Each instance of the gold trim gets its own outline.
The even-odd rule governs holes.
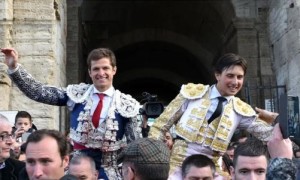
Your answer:
[[[188,145],[186,141],[182,140],[175,140],[175,142],[172,149],[172,155],[170,161],[170,169],[169,174],[171,174],[175,171],[177,167],[181,167],[182,163],[185,159],[187,155],[186,153],[187,151]]]
[[[180,92],[183,96],[189,99],[193,99],[200,98],[208,91],[209,86],[207,85],[199,84],[189,83],[185,85],[182,85]]]
[[[237,113],[242,115],[245,116],[249,117],[257,115],[256,114],[256,113],[250,105],[244,102],[238,98],[237,97],[233,97],[233,102],[234,108]]]

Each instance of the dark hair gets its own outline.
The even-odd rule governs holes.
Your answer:
[[[269,157],[269,156],[267,148],[263,143],[263,142],[258,139],[254,137],[250,137],[252,138],[248,138],[245,142],[239,144],[236,148],[234,152],[233,165],[235,167],[237,163],[238,156],[246,156],[250,157],[265,156],[268,161]]]
[[[58,147],[59,152],[62,159],[67,155],[69,154],[69,147],[66,140],[65,136],[58,131],[56,130],[43,129],[35,131],[29,135],[27,140],[25,144],[25,153],[29,143],[37,143],[44,139],[46,137],[50,137],[56,140]]]
[[[196,166],[194,167],[200,168],[208,166],[211,168],[213,174],[214,174],[216,169],[215,166],[214,162],[209,158],[206,156],[199,154],[196,154],[189,156],[183,161],[181,169],[182,171],[182,177],[185,178],[189,171],[191,167]]]
[[[215,65],[215,69],[214,67],[215,72],[220,74],[225,70],[231,67],[232,66],[241,66],[244,71],[244,74],[246,74],[247,68],[247,61],[242,57],[238,55],[232,53],[228,53],[222,56],[218,59],[216,64]]]
[[[227,148],[227,150],[232,150],[236,148],[238,146],[239,142],[230,142]]]
[[[20,111],[16,114],[15,119],[15,125],[17,122],[18,118],[28,118],[31,124],[32,122],[32,118],[30,114],[26,111]]]
[[[110,61],[112,67],[115,67],[116,65],[116,58],[112,50],[111,50],[107,48],[97,48],[99,49],[95,49],[90,52],[88,56],[87,61],[88,68],[90,71],[91,67],[91,61],[96,61],[103,58],[108,58]]]
[[[229,174],[230,172],[230,167],[233,166],[233,162],[230,158],[228,154],[225,153],[222,157],[222,159],[226,169],[226,172],[227,170]]]

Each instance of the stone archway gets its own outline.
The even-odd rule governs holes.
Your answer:
[[[115,86],[136,97],[140,96],[143,91],[148,91],[159,95],[163,101],[167,102],[174,98],[178,92],[181,84],[190,82],[207,84],[212,82],[213,80],[211,76],[211,66],[213,59],[213,55],[199,44],[186,36],[165,30],[157,29],[141,29],[131,32],[117,35],[103,42],[98,46],[110,47],[115,51],[117,58],[119,69],[115,81]]]
[[[118,64],[118,71],[114,81],[115,87],[139,99],[140,95],[143,91],[149,91],[159,95],[163,101],[167,102],[174,98],[178,92],[181,84],[189,82],[209,84],[214,82],[212,70],[212,66],[215,60],[225,51],[236,50],[236,39],[232,38],[228,34],[232,35],[231,27],[235,12],[232,4],[230,0],[218,1],[163,1],[159,2],[151,1],[115,1],[111,2],[107,1],[99,1],[87,0],[82,2],[79,11],[80,15],[78,23],[82,25],[78,32],[82,32],[79,38],[79,52],[76,52],[82,60],[76,63],[80,72],[75,74],[81,79],[89,81],[87,74],[86,67],[84,62],[89,51],[98,47],[109,47],[116,53]]]

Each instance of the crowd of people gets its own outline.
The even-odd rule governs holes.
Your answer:
[[[67,106],[70,111],[70,130],[67,136],[56,130],[44,129],[37,129],[33,123],[30,114],[25,111],[21,111],[17,114],[13,128],[5,116],[0,115],[0,179],[83,179],[128,180],[135,179],[148,180],[233,179],[296,179],[296,168],[292,160],[294,154],[291,140],[283,138],[278,124],[272,125],[278,114],[257,108],[255,109],[235,96],[242,88],[247,68],[247,63],[245,59],[238,55],[230,53],[220,57],[215,66],[216,83],[212,85],[195,84],[191,83],[182,86],[178,95],[170,103],[150,127],[140,124],[138,119],[140,103],[132,97],[114,88],[113,79],[117,71],[116,57],[110,49],[100,48],[92,50],[87,58],[88,72],[93,84],[82,84],[70,85],[64,89],[40,83],[25,70],[19,62],[17,50],[11,48],[2,48],[0,52],[4,54],[9,76],[22,92],[28,97],[39,102],[59,106]],[[174,133],[170,133],[171,126],[175,129]],[[241,132],[246,132],[248,136],[243,136]]]

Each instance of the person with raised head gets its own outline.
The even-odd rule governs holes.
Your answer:
[[[201,180],[213,180],[214,178],[216,169],[213,161],[206,156],[198,154],[195,154],[188,157],[183,161],[182,166],[182,179],[185,180],[190,180],[194,179]]]
[[[68,165],[69,161],[69,147],[66,140],[65,136],[56,130],[41,129],[34,132],[30,134],[25,144],[26,162],[26,171],[28,176],[30,180],[40,179],[44,180],[55,179],[59,179],[64,176],[65,169]]]
[[[18,112],[15,117],[15,126],[13,127],[15,136],[16,138],[16,143],[14,143],[14,149],[12,152],[12,153],[18,160],[21,153],[21,146],[26,140],[29,134],[38,129],[36,127],[32,122],[32,118],[30,114],[26,111],[18,111]]]
[[[279,114],[256,108],[258,115],[250,105],[244,102],[239,98],[235,96],[242,88],[247,69],[247,63],[245,59],[238,55],[232,53],[228,53],[219,58],[215,66],[215,71],[216,84],[212,85],[208,85],[188,83],[182,86],[180,92],[174,100],[167,106],[162,114],[158,117],[150,129],[149,138],[164,140],[164,134],[175,124],[175,132],[177,136],[174,143],[170,162],[171,166],[170,171],[170,179],[181,179],[181,164],[185,157],[195,154],[202,154],[211,158],[215,163],[217,168],[217,172],[221,172],[217,162],[220,157],[226,152],[229,143],[236,129],[245,129],[253,135],[266,142],[271,135],[273,127],[270,125]]]
[[[170,150],[168,148],[166,144],[161,141],[148,138],[142,138],[132,142],[123,150],[119,156],[119,160],[122,164],[122,175],[124,180],[167,180],[168,177],[169,167]]]
[[[99,171],[99,179],[121,179],[116,162],[117,153],[124,145],[123,137],[125,134],[128,143],[139,137],[141,131],[137,122],[137,116],[139,112],[140,104],[132,97],[121,92],[113,87],[113,79],[117,71],[116,58],[113,52],[107,48],[100,48],[92,50],[87,57],[88,72],[93,84],[83,84],[70,85],[65,89],[61,89],[56,87],[45,85],[37,81],[29,74],[25,70],[18,62],[18,55],[17,51],[11,48],[2,48],[1,52],[5,54],[5,62],[9,68],[8,73],[13,81],[25,95],[36,101],[52,105],[67,106],[71,110],[70,121],[70,137],[74,145],[74,151],[77,153],[84,153],[90,156],[95,160],[96,166]]]
[[[22,170],[25,166],[25,163],[14,159],[10,158],[10,151],[15,141],[15,137],[13,133],[12,132],[12,126],[9,121],[4,115],[0,114],[0,179],[3,180],[20,180],[19,175]]]
[[[72,158],[69,165],[68,174],[74,175],[75,176],[80,180],[97,180],[98,178],[98,172],[96,169],[95,163],[93,159],[86,155],[83,154],[72,157]]]

